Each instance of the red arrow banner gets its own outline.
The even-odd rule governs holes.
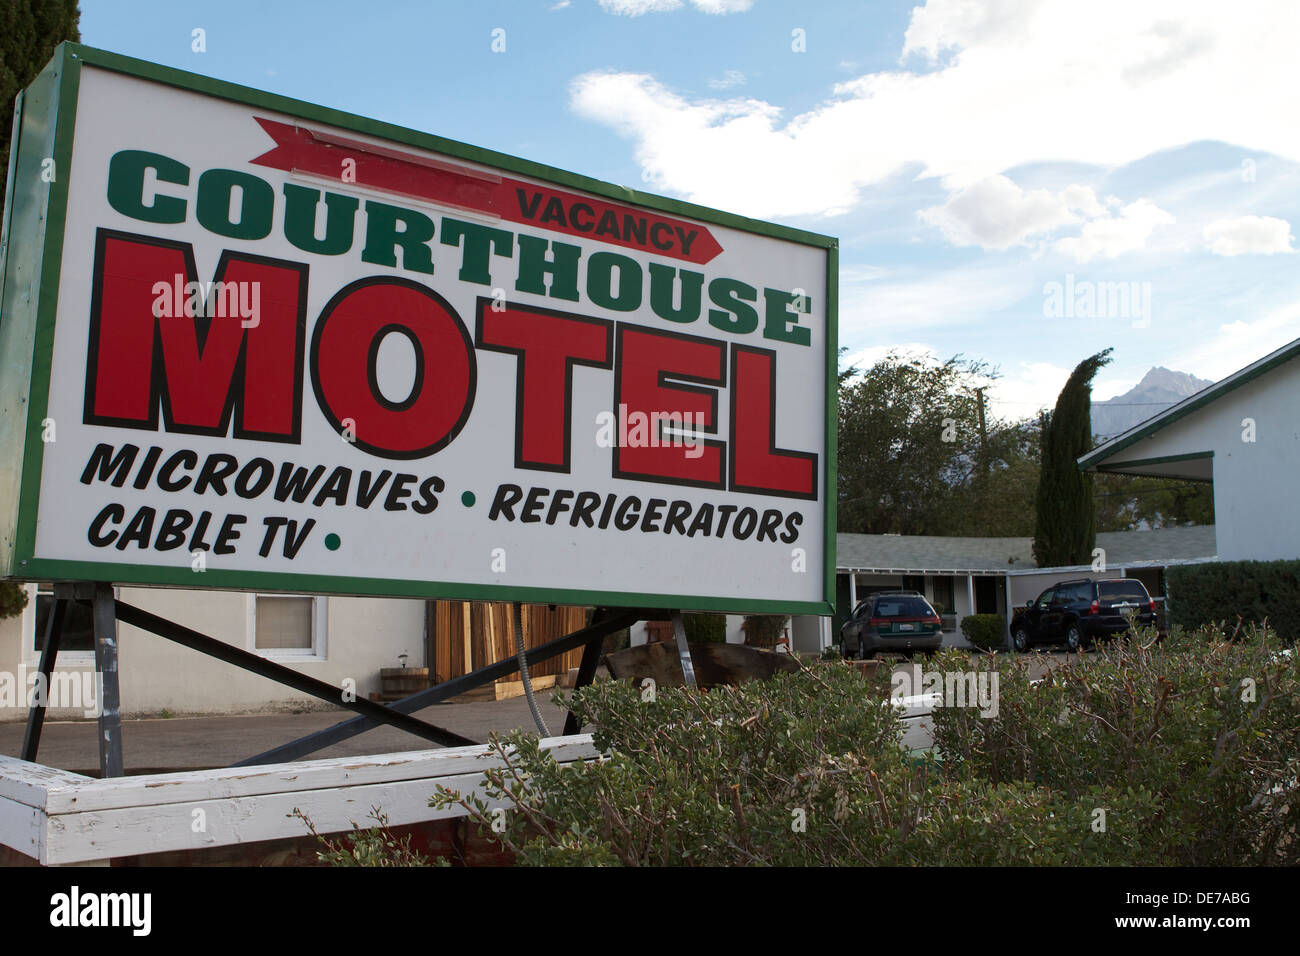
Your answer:
[[[638,207],[613,203],[489,173],[255,116],[257,122],[276,144],[274,148],[250,160],[253,164],[321,177],[498,217],[503,220],[634,249],[698,264],[709,263],[723,248],[707,228],[689,221],[666,217]]]

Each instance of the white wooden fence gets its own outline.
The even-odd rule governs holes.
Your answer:
[[[354,822],[366,827],[373,806],[382,809],[391,825],[404,825],[464,815],[461,809],[434,810],[427,805],[438,783],[465,794],[483,785],[483,771],[501,764],[483,745],[372,756],[335,758],[265,766],[132,776],[100,780],[0,755],[0,842],[46,865],[82,864],[158,852],[201,849],[308,835],[303,821],[292,814],[299,808],[322,834],[350,831]],[[599,756],[588,734],[542,740],[542,746],[563,764]]]

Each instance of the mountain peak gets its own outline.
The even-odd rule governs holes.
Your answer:
[[[1174,371],[1160,366],[1156,366],[1147,371],[1133,391],[1151,389],[1165,389],[1185,396],[1193,394],[1212,383],[1195,377],[1188,373]],[[1115,401],[1124,397],[1119,395]]]
[[[1157,366],[1146,372],[1139,383],[1127,392],[1107,400],[1092,403],[1092,429],[1095,436],[1110,437],[1120,434],[1213,383],[1188,374]]]

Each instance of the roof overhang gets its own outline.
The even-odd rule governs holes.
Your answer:
[[[1121,434],[1101,444],[1097,448],[1077,459],[1079,470],[1110,472],[1204,481],[1212,480],[1212,451],[1197,451],[1160,457],[1143,457],[1140,443],[1168,426],[1198,411],[1231,391],[1300,356],[1300,338],[1282,347]]]
[[[1134,457],[1125,453],[1136,449],[1127,449],[1114,452],[1110,457],[1097,458],[1085,465],[1084,459],[1080,459],[1080,467],[1101,472],[1141,476],[1159,477],[1208,482],[1213,479],[1213,451],[1207,451],[1147,458]]]

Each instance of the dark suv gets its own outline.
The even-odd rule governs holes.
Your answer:
[[[942,640],[940,616],[919,592],[911,591],[888,591],[874,594],[860,602],[841,630],[841,651],[845,658],[872,658],[877,651],[898,651],[909,655],[915,651],[929,652],[938,649]]]
[[[1077,651],[1096,639],[1110,637],[1129,630],[1131,614],[1137,626],[1154,626],[1157,618],[1155,604],[1142,583],[1136,579],[1082,580],[1060,582],[1046,590],[1029,606],[1014,615],[1011,624],[1013,643],[1017,651],[1025,651],[1037,643],[1065,643],[1071,651]]]

